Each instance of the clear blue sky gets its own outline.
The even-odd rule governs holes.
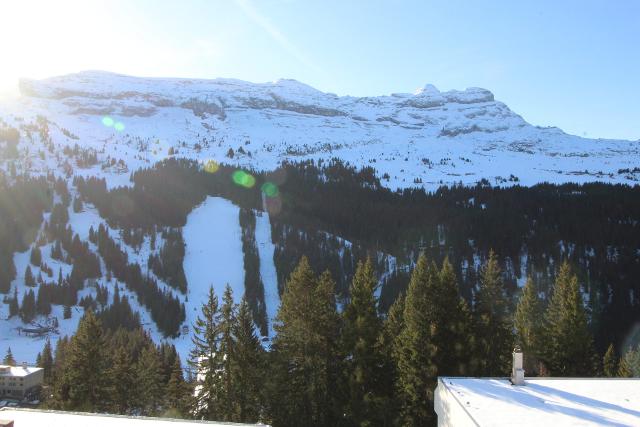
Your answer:
[[[271,81],[281,77],[295,78],[319,89],[343,95],[375,95],[412,91],[428,82],[443,90],[480,86],[488,89],[532,124],[558,126],[571,133],[593,137],[640,139],[640,0],[482,1],[276,0],[126,1],[34,2],[30,0],[5,9],[5,22],[15,23],[10,36],[16,56],[22,59],[12,73],[37,77],[89,69],[103,69],[136,75],[198,77],[231,77],[258,82]],[[46,8],[39,21],[34,22],[34,11]]]

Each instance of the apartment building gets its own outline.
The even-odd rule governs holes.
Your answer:
[[[0,365],[0,398],[21,399],[38,389],[42,385],[44,376],[44,370],[40,368],[24,365],[17,366]]]

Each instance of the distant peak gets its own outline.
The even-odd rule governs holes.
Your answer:
[[[439,95],[440,91],[432,84],[426,84],[421,88],[417,89],[414,93],[414,95]]]

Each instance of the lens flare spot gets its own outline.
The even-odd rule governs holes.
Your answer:
[[[108,127],[112,127],[113,126],[115,122],[114,121],[111,117],[107,116],[106,116],[102,118],[102,122],[104,126]]]
[[[121,122],[116,122],[114,125],[114,129],[119,132],[123,131],[125,129],[125,125]]]
[[[266,182],[261,186],[261,190],[266,196],[271,198],[276,197],[279,195],[279,190],[277,185],[271,182]]]
[[[255,184],[255,179],[252,175],[241,170],[236,170],[232,175],[232,179],[234,183],[240,186],[247,188],[252,188]]]
[[[204,171],[211,174],[216,173],[219,169],[219,164],[213,160],[210,160],[205,163],[204,167]]]

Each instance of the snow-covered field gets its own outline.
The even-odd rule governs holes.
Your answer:
[[[213,286],[220,303],[227,283],[231,286],[234,296],[234,301],[239,302],[244,294],[244,264],[241,235],[241,228],[239,224],[239,208],[228,200],[218,197],[208,197],[203,203],[192,211],[187,218],[187,222],[183,230],[183,236],[186,246],[184,268],[188,284],[188,297],[185,302],[186,324],[191,326],[200,313],[201,305],[207,301],[209,287]],[[185,361],[192,343],[189,337],[184,336],[173,341],[182,359]]]
[[[277,275],[274,262],[274,256],[275,246],[272,240],[270,223],[268,213],[264,212],[256,212],[256,224],[255,237],[260,259],[260,273],[264,287],[264,295],[268,320],[269,334],[269,338],[274,336],[273,323],[276,316],[280,301],[278,289]]]

